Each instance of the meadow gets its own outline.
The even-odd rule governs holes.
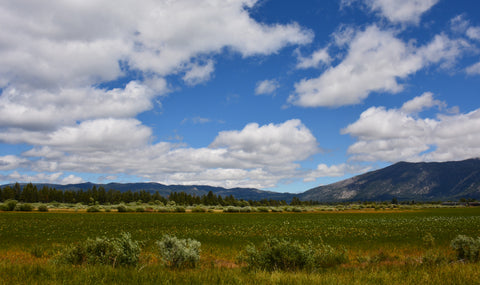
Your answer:
[[[315,211],[295,213],[258,213],[128,213],[106,212],[93,213],[79,212],[0,212],[0,284],[220,284],[479,284],[478,274],[480,267],[478,263],[468,263],[457,261],[449,243],[458,235],[480,237],[480,208],[461,208],[404,209],[333,211]],[[302,242],[324,243],[336,248],[344,248],[348,254],[348,262],[339,266],[313,271],[281,272],[247,271],[238,258],[248,244],[258,245],[272,237]],[[55,265],[52,260],[67,246],[92,238],[103,236],[114,237],[128,231],[134,239],[142,242],[141,262],[135,267]],[[166,234],[201,241],[201,257],[199,267],[191,269],[169,269],[159,264],[154,243]],[[429,235],[434,240],[425,240]]]

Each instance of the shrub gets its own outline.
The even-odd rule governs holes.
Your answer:
[[[137,207],[136,210],[136,212],[145,212],[145,208],[141,207]]]
[[[181,206],[176,206],[174,210],[176,212],[186,212],[186,211],[185,207]]]
[[[242,254],[239,259],[247,264],[247,268],[255,270],[257,269],[271,271],[282,270],[280,271],[312,270],[330,267],[347,262],[347,256],[345,250],[336,250],[330,246],[322,243],[316,246],[310,242],[303,244],[282,239],[269,239],[262,244],[258,249],[253,245],[249,245]]]
[[[121,213],[126,212],[127,212],[127,207],[123,205],[119,205],[117,208],[118,213],[119,212],[123,212]]]
[[[451,241],[451,247],[456,251],[458,260],[463,260],[467,261],[476,262],[480,260],[480,237],[476,238],[471,237],[463,235],[459,235]]]
[[[15,208],[15,211],[31,211],[35,208],[30,204],[17,204]]]
[[[83,243],[80,243],[72,247],[68,248],[57,258],[57,262],[61,263],[77,265],[88,264],[93,264],[111,265],[114,267],[117,265],[134,265],[138,264],[140,252],[140,243],[132,240],[129,233],[122,233],[120,237],[111,239],[104,237],[94,239],[96,240],[88,239]]]
[[[239,211],[243,213],[248,213],[252,212],[252,208],[249,206],[245,206],[247,207],[242,207],[238,208],[240,209]]]
[[[171,212],[171,209],[168,207],[159,207],[158,210],[158,212],[162,212],[164,213]]]
[[[200,248],[201,244],[199,241],[191,239],[179,239],[174,236],[164,235],[162,239],[156,243],[159,249],[159,253],[162,260],[166,266],[175,268],[179,268],[190,267],[192,268],[196,266],[200,258]]]
[[[269,208],[265,207],[259,207],[256,209],[260,212],[269,212]]]
[[[203,213],[203,212],[207,212],[207,209],[203,207],[197,206],[195,208],[194,206],[191,210],[192,212]]]
[[[229,206],[223,210],[223,212],[230,213],[236,213],[240,212],[240,208],[239,207]]]
[[[100,208],[96,206],[92,206],[87,208],[87,212],[100,212]]]
[[[15,208],[18,202],[15,200],[6,200],[2,206],[1,206],[0,210],[5,211],[14,211]]]
[[[47,206],[45,205],[41,205],[38,207],[38,211],[43,212],[48,212],[49,210]]]

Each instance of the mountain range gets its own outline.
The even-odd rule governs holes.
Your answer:
[[[143,190],[153,193],[157,191],[163,196],[167,196],[172,192],[183,192],[197,196],[206,195],[210,190],[216,195],[226,196],[233,195],[236,199],[252,200],[273,199],[290,201],[294,196],[304,201],[335,202],[360,201],[386,201],[395,198],[401,201],[407,200],[424,201],[456,201],[462,198],[480,199],[480,159],[470,159],[462,161],[438,162],[422,162],[418,163],[402,162],[331,184],[317,187],[301,193],[281,193],[250,188],[233,188],[229,189],[220,187],[191,185],[165,185],[157,183],[117,183],[99,184],[87,183],[63,185],[55,184],[36,184],[38,188],[44,185],[61,190],[85,190],[94,187],[103,187],[107,190],[112,189],[122,191],[138,191]]]
[[[400,162],[379,170],[373,171],[332,184],[311,189],[301,194],[300,200],[331,201],[383,201],[395,198],[399,200],[432,201],[456,201],[461,198],[480,199],[480,159],[470,159],[462,161],[438,162],[424,162],[416,163]]]

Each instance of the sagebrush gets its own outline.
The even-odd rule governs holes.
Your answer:
[[[134,266],[138,264],[141,248],[139,242],[132,239],[129,233],[123,233],[117,238],[99,237],[95,239],[88,239],[84,242],[80,243],[68,248],[58,256],[57,261],[59,263],[78,265],[87,264],[97,264],[117,266],[122,265]]]
[[[312,242],[302,243],[285,239],[279,239],[273,238],[268,240],[258,247],[251,245],[247,246],[244,252],[240,255],[239,260],[247,265],[247,268],[252,270],[281,271],[314,270],[321,268],[331,267],[348,262],[347,255],[345,249],[335,249],[329,245],[323,243],[313,244]]]
[[[174,236],[164,235],[162,239],[157,242],[158,249],[161,259],[166,266],[175,268],[196,267],[200,259],[200,250],[201,244],[199,241],[192,239],[180,239]]]

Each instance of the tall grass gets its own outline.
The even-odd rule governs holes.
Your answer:
[[[466,263],[456,260],[455,251],[449,244],[458,235],[479,237],[480,233],[480,208],[464,208],[460,209],[431,209],[403,212],[350,212],[254,213],[128,213],[104,212],[88,214],[83,213],[0,212],[0,284],[259,284],[452,284],[478,284],[479,263]],[[293,272],[264,271],[260,270],[248,272],[242,269],[243,264],[236,262],[236,257],[250,243],[257,249],[262,248],[262,242],[272,238],[306,244],[310,241],[314,244],[326,243],[335,248],[345,247],[348,251],[348,263],[338,266],[311,271],[298,269]],[[107,265],[56,265],[51,263],[52,258],[66,246],[100,236],[111,239],[127,231],[131,233],[131,238],[144,244],[138,265],[118,268]],[[201,258],[196,268],[172,269],[164,267],[156,253],[156,241],[165,234],[198,240],[202,245]]]

